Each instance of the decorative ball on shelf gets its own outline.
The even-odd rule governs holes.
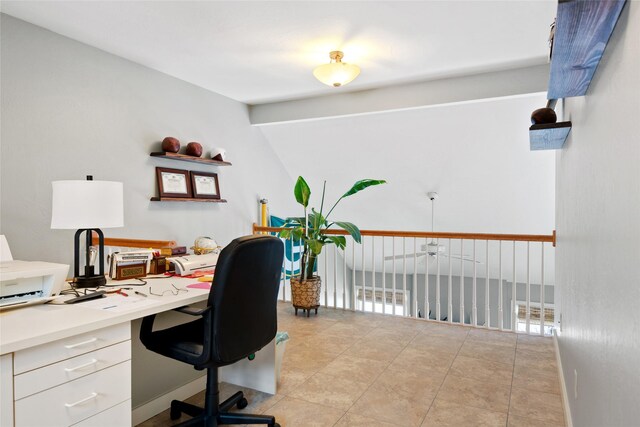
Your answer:
[[[211,151],[211,157],[213,160],[224,161],[226,160],[226,151],[224,148],[218,147],[213,147]]]
[[[173,137],[165,137],[162,142],[162,150],[166,152],[176,153],[178,152],[180,148],[180,144],[179,140]]]
[[[557,119],[557,116],[555,112],[552,108],[541,108],[533,111],[531,115],[531,124],[543,124],[556,123]]]
[[[202,155],[202,146],[200,143],[196,142],[189,142],[187,145],[186,150],[186,154],[190,156],[199,157]]]
[[[201,236],[195,239],[194,246],[190,248],[193,250],[196,255],[208,254],[209,253],[219,253],[219,247],[213,238],[207,237],[205,236]]]

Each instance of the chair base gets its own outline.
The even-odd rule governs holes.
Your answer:
[[[208,369],[207,378],[207,387],[205,399],[205,408],[200,407],[181,401],[175,400],[171,401],[170,416],[171,420],[176,420],[180,418],[183,413],[191,416],[192,418],[176,425],[181,427],[194,426],[215,427],[220,425],[243,424],[262,424],[271,427],[281,427],[275,421],[275,417],[267,415],[263,415],[232,413],[227,412],[235,405],[239,410],[246,407],[248,403],[242,391],[237,392],[222,403],[218,404],[219,394],[217,380],[217,368]]]

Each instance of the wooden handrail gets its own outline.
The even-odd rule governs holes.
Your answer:
[[[555,246],[555,229],[553,234],[547,235],[511,234],[468,233],[446,232],[399,231],[380,230],[360,230],[361,235],[366,236],[400,237],[433,238],[479,240],[508,241],[550,242]],[[279,227],[263,227],[253,223],[253,233],[268,232],[277,232],[283,229]],[[330,235],[348,235],[349,233],[341,229],[329,229],[324,232]]]
[[[111,238],[105,237],[104,242],[105,246],[123,247],[144,248],[151,248],[158,249],[160,248],[175,247],[177,242],[170,240],[148,240],[138,239],[116,238]],[[94,245],[98,244],[98,237],[96,233],[93,233],[92,238],[92,244]]]

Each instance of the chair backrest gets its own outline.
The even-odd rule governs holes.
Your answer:
[[[210,342],[212,346],[210,356],[216,363],[233,363],[261,349],[275,337],[277,330],[277,299],[283,262],[284,250],[282,241],[277,237],[265,235],[252,235],[235,239],[222,250],[218,259],[211,291],[209,295],[209,306],[212,306]]]

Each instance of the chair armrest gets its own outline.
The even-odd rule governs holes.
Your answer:
[[[211,308],[211,306],[208,306],[203,309],[199,309],[192,308],[188,306],[184,306],[174,309],[174,310],[188,315],[195,316],[201,316],[208,312]]]

